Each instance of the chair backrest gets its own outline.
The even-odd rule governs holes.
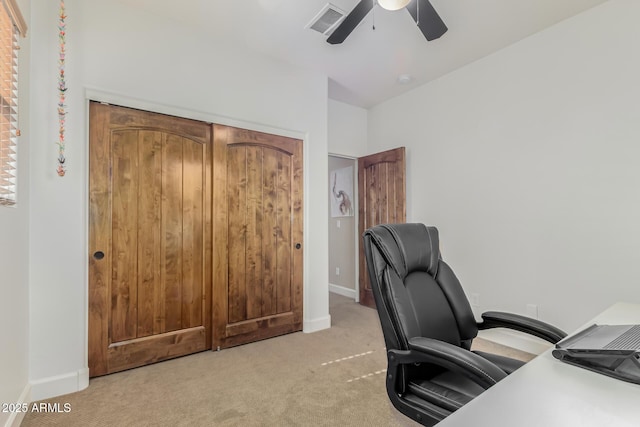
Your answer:
[[[387,349],[395,349],[406,350],[408,339],[419,336],[437,339],[469,349],[472,341],[477,336],[478,328],[469,303],[459,282],[452,270],[441,258],[439,248],[439,238],[437,228],[415,223],[405,224],[386,224],[375,226],[365,231],[363,236],[365,253],[371,285],[382,327]]]

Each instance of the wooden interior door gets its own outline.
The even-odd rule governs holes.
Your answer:
[[[406,223],[406,207],[405,148],[401,147],[359,158],[358,163],[359,233],[361,237],[365,230],[375,225],[386,223]],[[376,308],[369,279],[364,253],[363,242],[360,237],[359,242],[359,303],[369,307]]]
[[[143,365],[211,348],[210,315],[212,243],[210,226],[212,211],[211,181],[212,167],[211,126],[205,123],[131,109],[92,102],[90,106],[89,255],[89,366],[92,377]]]
[[[303,225],[302,199],[303,195],[302,141],[284,137],[214,124],[214,202],[215,206],[214,227],[213,348],[222,348],[246,343],[302,329],[303,255],[302,243]]]

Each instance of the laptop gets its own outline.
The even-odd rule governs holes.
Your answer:
[[[640,325],[592,325],[584,330],[559,342],[551,352],[554,357],[564,362],[629,382],[640,384]]]

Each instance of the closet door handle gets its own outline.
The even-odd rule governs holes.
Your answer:
[[[99,260],[103,259],[105,255],[104,252],[100,251],[95,251],[93,255],[94,259]]]
[[[295,246],[296,249],[300,249],[301,248],[301,244],[300,243],[296,243]]]

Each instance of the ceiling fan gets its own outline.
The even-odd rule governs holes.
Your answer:
[[[382,8],[389,10],[398,10],[402,8],[406,8],[427,40],[430,41],[438,38],[444,34],[448,29],[429,1],[430,0],[360,0],[360,1],[328,38],[327,42],[331,44],[341,44],[372,9],[377,2]]]

